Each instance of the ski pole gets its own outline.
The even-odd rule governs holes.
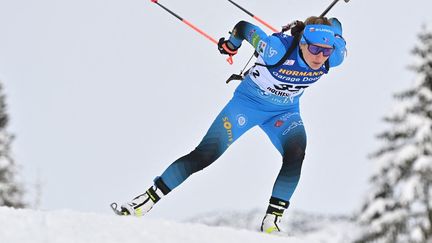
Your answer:
[[[242,7],[238,4],[231,0],[227,0],[231,3],[237,7],[256,20],[264,25],[274,32],[279,32],[278,30],[267,23],[257,16],[253,14],[244,8]]]
[[[178,19],[193,29],[197,32],[202,35],[215,44],[218,45],[218,41],[217,41],[212,37],[185,19],[181,17],[175,13],[158,2],[158,0],[151,0],[151,2],[155,3],[165,10]],[[232,55],[230,55],[227,60],[227,61],[229,64],[233,64],[233,62]]]
[[[320,17],[324,17],[334,6],[339,0],[334,0],[320,16]],[[343,0],[347,3],[351,0]]]
[[[231,3],[258,21],[270,29],[274,32],[280,32],[273,27],[269,24],[257,16],[256,16],[249,11],[244,8],[238,4],[231,0],[227,0]],[[336,4],[339,0],[334,0],[324,11],[320,16],[320,17],[324,17]],[[351,0],[343,0],[347,3]]]
[[[273,27],[269,24],[257,16],[253,14],[238,4],[231,0],[228,0],[228,1],[241,10],[253,18],[267,27],[274,32],[280,32],[275,28]],[[248,65],[252,59],[257,53],[255,51],[249,59],[245,66],[241,71],[240,74],[233,74],[227,79],[226,83],[228,84],[230,81],[235,80],[241,80],[242,78],[243,73]]]

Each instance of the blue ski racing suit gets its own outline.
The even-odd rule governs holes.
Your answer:
[[[259,126],[267,135],[272,143],[282,156],[282,165],[273,187],[271,198],[288,203],[299,181],[303,161],[305,156],[306,142],[306,134],[299,107],[300,98],[305,90],[327,73],[329,68],[334,67],[342,63],[346,52],[345,41],[342,37],[342,30],[340,25],[334,25],[330,27],[337,37],[334,41],[333,46],[334,50],[328,60],[327,64],[316,70],[311,69],[304,60],[298,44],[284,63],[275,67],[269,66],[277,63],[283,58],[293,41],[294,37],[280,33],[269,36],[258,27],[242,20],[235,26],[229,39],[230,44],[238,48],[244,40],[253,46],[259,55],[257,61],[260,65],[253,66],[236,89],[232,98],[221,111],[198,146],[191,152],[173,162],[155,181],[166,193],[177,187],[192,174],[203,169],[211,164],[221,156],[232,143],[254,126]]]

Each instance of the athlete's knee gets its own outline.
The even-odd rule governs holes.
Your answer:
[[[288,144],[284,147],[283,162],[284,163],[291,164],[293,163],[300,164],[301,167],[301,165],[304,159],[305,155],[305,150],[306,146],[304,144],[295,142],[293,143]]]
[[[188,154],[189,160],[193,162],[192,166],[193,168],[193,172],[196,172],[203,169],[213,163],[220,155],[221,154],[218,148],[217,144],[208,144],[206,145],[201,145],[199,146],[190,153]]]

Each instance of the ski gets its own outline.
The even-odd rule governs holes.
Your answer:
[[[121,208],[122,207],[119,207],[117,203],[114,202],[110,204],[110,206],[113,211],[116,215],[123,216],[129,215],[126,211],[122,211]]]

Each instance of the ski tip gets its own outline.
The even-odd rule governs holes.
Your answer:
[[[159,1],[157,0],[151,0],[151,2],[156,3]]]
[[[129,215],[131,214],[126,211],[127,210],[122,210],[122,207],[118,207],[120,206],[115,202],[114,202],[110,204],[110,206],[113,211],[116,215],[125,216]]]
[[[113,209],[117,209],[118,205],[118,204],[114,202],[110,204],[110,207]]]
[[[123,215],[121,211],[118,207],[118,204],[114,202],[110,204],[110,206],[114,213],[118,215]]]

